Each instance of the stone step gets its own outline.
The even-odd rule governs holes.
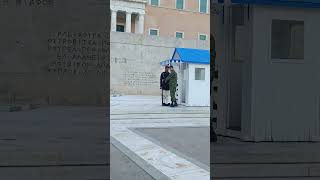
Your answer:
[[[254,178],[288,178],[293,177],[291,178],[304,177],[316,177],[320,179],[320,164],[316,163],[317,164],[311,163],[310,164],[306,163],[301,164],[299,163],[284,164],[278,164],[211,164],[211,174],[213,177],[213,179],[218,178],[245,178],[249,179]]]
[[[0,112],[9,112],[11,107],[11,105],[0,105]]]
[[[177,119],[172,118],[170,119],[151,119],[153,120],[147,119],[133,119],[119,120],[115,120],[111,119],[111,124],[113,125],[122,124],[120,125],[129,124],[158,124],[163,123],[161,124],[172,123],[180,123],[184,124],[183,123],[187,124],[188,123],[205,124],[209,126],[210,124],[210,119],[208,118],[195,118]],[[150,127],[152,127],[151,125]]]
[[[40,105],[34,104],[17,104],[11,105],[7,104],[4,104],[0,105],[0,112],[11,112],[22,111],[35,109],[40,107]]]
[[[169,119],[176,118],[210,118],[210,113],[206,113],[184,114],[168,114],[162,113],[156,114],[139,113],[135,114],[111,114],[110,118],[113,120],[120,119],[152,119],[171,118]]]

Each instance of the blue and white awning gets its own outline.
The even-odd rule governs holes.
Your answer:
[[[173,54],[171,59],[164,61],[160,62],[160,65],[164,66],[173,63],[178,63],[176,62],[185,63],[206,64],[210,64],[210,54],[209,50],[196,49],[186,48],[175,48],[175,50]]]

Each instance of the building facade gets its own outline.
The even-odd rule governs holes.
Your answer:
[[[135,33],[147,35],[152,35],[165,37],[181,38],[199,40],[209,40],[210,30],[210,5],[209,0],[111,0],[111,4],[110,6],[112,14],[111,19],[111,31],[118,32]]]

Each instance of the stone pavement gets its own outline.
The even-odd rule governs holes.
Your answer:
[[[111,170],[112,173],[110,178],[113,180],[119,180],[123,179],[132,180],[153,180],[155,179],[140,167],[133,161],[113,145],[111,145],[110,148],[110,154],[112,155],[110,158],[112,163]]]
[[[185,147],[189,147],[192,153],[192,144],[197,145],[199,138],[203,138],[208,139],[209,129],[209,115],[210,117],[209,107],[187,107],[181,106],[174,108],[166,107],[162,107],[160,97],[148,96],[120,96],[120,97],[111,97],[111,143],[146,172],[151,175],[154,179],[172,179],[191,180],[195,179],[202,180],[209,180],[210,178],[208,163],[201,162],[204,158],[191,153],[185,153],[183,149],[172,146],[176,141],[166,141],[167,135],[171,133],[172,139],[180,138],[180,143],[183,142],[184,136],[178,132],[173,133],[171,128],[185,128],[179,130],[185,134],[191,134],[190,128],[202,128],[207,135],[191,138]],[[111,174],[115,173],[112,167],[119,164],[116,160],[111,162]],[[149,128],[154,128],[151,130],[157,134],[147,133]],[[160,137],[163,132],[169,133],[161,136],[164,138],[154,138]],[[209,159],[209,153],[207,152],[206,159]],[[209,139],[206,144],[209,148]],[[203,144],[198,146],[203,146]]]
[[[218,143],[211,143],[211,174],[213,179],[228,179],[232,180],[234,179],[241,180],[252,179],[256,180],[260,179],[277,180],[320,180],[320,143],[296,142],[286,142],[282,143],[278,142],[262,142],[258,143],[248,142],[243,142],[236,139],[224,137],[218,137]]]
[[[32,110],[15,112],[0,112],[0,180],[19,180],[24,179],[29,180],[60,180],[101,179],[109,179],[109,171],[108,173],[109,163],[108,128],[105,107],[83,107],[61,106],[47,106]]]
[[[193,162],[198,162],[198,165],[209,171],[210,161],[209,157],[210,155],[210,144],[208,143],[210,140],[209,127],[175,127],[173,128],[142,128],[136,129],[143,136],[161,144],[161,146],[165,146],[172,151],[183,156],[187,159],[191,158],[194,159]]]

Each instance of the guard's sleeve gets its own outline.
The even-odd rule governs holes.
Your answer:
[[[171,77],[172,79],[173,73],[171,73],[166,77],[165,82],[167,83],[170,79]]]

